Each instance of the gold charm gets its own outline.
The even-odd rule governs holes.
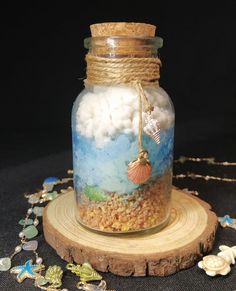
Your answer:
[[[57,288],[61,286],[62,284],[62,280],[63,272],[60,266],[54,265],[55,266],[50,266],[47,270],[45,275],[45,279],[52,285],[49,287],[56,288]]]
[[[67,264],[66,268],[72,272],[73,273],[80,277],[80,281],[85,283],[86,282],[90,281],[101,280],[102,278],[102,276],[94,270],[90,264],[86,262],[81,265],[75,265],[71,263]]]
[[[141,150],[139,153],[138,158],[135,160],[129,163],[128,168],[128,179],[134,183],[137,184],[141,184],[147,181],[149,178],[150,177],[152,168],[149,160],[148,159],[148,152],[145,150]]]
[[[90,284],[82,282],[81,281],[76,285],[78,289],[86,291],[116,291],[114,290],[110,290],[106,289],[107,285],[106,287],[106,282],[103,280],[102,280],[99,285]]]

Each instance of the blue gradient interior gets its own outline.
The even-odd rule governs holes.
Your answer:
[[[107,192],[116,192],[121,194],[126,193],[131,193],[140,186],[131,182],[127,177],[127,167],[129,162],[137,158],[138,150],[138,145],[137,136],[130,134],[121,134],[114,137],[109,143],[105,144],[103,148],[97,148],[94,139],[83,137],[75,129],[75,123],[72,122],[73,148],[74,180],[74,186],[77,192],[83,191],[86,185],[95,186]],[[161,131],[161,142],[158,146],[155,141],[144,133],[143,138],[143,147],[149,151],[149,157],[152,167],[151,180],[164,174],[165,171],[172,165],[173,155],[173,149],[174,127],[172,127]]]

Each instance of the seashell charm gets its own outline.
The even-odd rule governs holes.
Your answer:
[[[227,275],[230,271],[231,269],[229,263],[223,258],[219,256],[213,255],[209,255],[202,258],[204,259],[198,263],[199,268],[205,270],[206,274],[210,276],[223,275]]]
[[[73,273],[80,277],[80,281],[85,283],[86,282],[90,281],[101,280],[102,278],[102,276],[93,269],[91,265],[87,262],[86,262],[81,265],[75,265],[71,263],[67,264],[66,268],[69,270]]]
[[[134,183],[137,184],[141,184],[147,181],[149,178],[150,177],[152,168],[149,160],[148,159],[148,152],[145,150],[141,150],[139,153],[138,158],[135,160],[129,163],[128,168],[128,179]]]
[[[145,122],[146,122],[146,124],[143,129],[145,133],[155,140],[156,143],[159,144],[160,144],[160,125],[158,121],[152,118],[150,114],[147,114]]]

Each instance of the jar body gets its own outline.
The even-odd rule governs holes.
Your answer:
[[[170,204],[172,180],[173,143],[174,137],[174,111],[172,103],[166,92],[161,87],[145,87],[144,90],[149,101],[154,108],[152,118],[158,120],[160,127],[160,141],[158,145],[153,138],[143,132],[143,146],[148,152],[152,169],[150,178],[144,184],[136,184],[129,180],[127,174],[127,169],[129,162],[137,158],[138,150],[139,109],[138,92],[131,86],[126,85],[112,86],[93,86],[89,85],[81,92],[74,104],[72,116],[73,155],[74,177],[74,185],[77,206],[76,217],[81,224],[96,231],[111,233],[125,233],[162,228],[168,221],[170,210]],[[143,121],[145,118],[145,113],[143,113]]]

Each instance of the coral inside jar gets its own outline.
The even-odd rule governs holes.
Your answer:
[[[83,225],[93,230],[109,233],[127,233],[155,229],[159,230],[167,224],[169,218],[172,182],[173,141],[174,133],[174,111],[172,103],[166,92],[154,81],[146,82],[144,68],[141,73],[145,82],[137,78],[142,62],[153,65],[148,58],[157,58],[157,50],[161,45],[161,38],[147,36],[143,37],[138,36],[134,26],[132,32],[136,36],[109,36],[103,37],[101,46],[101,37],[94,37],[86,42],[90,50],[90,54],[95,56],[95,67],[99,60],[103,62],[103,71],[99,75],[88,62],[90,82],[85,82],[85,88],[77,98],[73,106],[72,119],[74,182],[77,206],[76,219]],[[111,57],[113,66],[116,58],[121,68],[119,72],[110,70],[109,64]],[[129,58],[136,58],[133,64],[124,67],[122,63]],[[129,72],[126,76],[128,81],[123,84],[122,71],[128,68]],[[141,87],[141,91],[138,90],[133,81],[138,81]],[[147,24],[138,24],[140,26],[146,28]],[[111,28],[119,27],[119,22]],[[135,76],[133,69],[137,72]],[[101,66],[99,64],[98,73]],[[120,84],[117,80],[121,80]]]

